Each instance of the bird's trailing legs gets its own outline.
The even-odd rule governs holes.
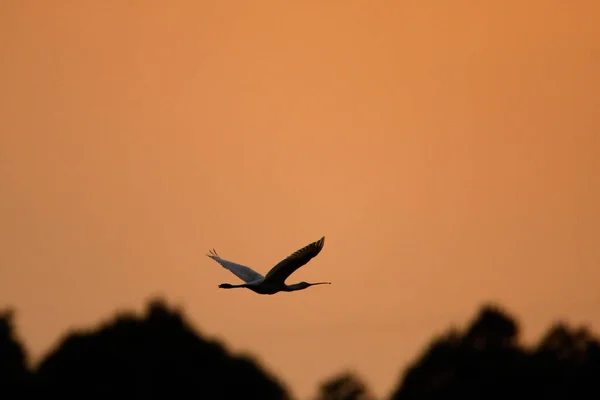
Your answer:
[[[227,289],[236,288],[243,288],[247,286],[244,284],[237,285],[233,285],[228,283],[223,283],[219,285],[219,288]]]

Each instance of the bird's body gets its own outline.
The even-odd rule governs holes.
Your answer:
[[[244,281],[244,283],[236,285],[225,283],[219,285],[220,288],[228,289],[235,288],[246,288],[258,294],[262,294],[271,295],[280,292],[290,292],[304,289],[310,286],[324,284],[330,284],[330,282],[324,282],[312,283],[302,282],[289,285],[285,284],[285,280],[296,270],[307,263],[314,257],[319,254],[323,247],[325,238],[323,236],[321,239],[308,245],[281,261],[276,265],[264,276],[250,268],[221,258],[213,249],[207,256],[214,260]]]

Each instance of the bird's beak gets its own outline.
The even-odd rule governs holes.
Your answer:
[[[314,285],[331,284],[331,282],[330,282],[320,282],[316,283],[312,283],[310,284],[311,286]]]

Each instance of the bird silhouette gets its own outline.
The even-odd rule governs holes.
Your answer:
[[[259,294],[271,295],[280,292],[290,292],[305,289],[313,285],[330,284],[332,282],[319,282],[315,283],[301,282],[294,284],[288,285],[284,282],[290,275],[320,253],[324,245],[324,237],[298,250],[277,264],[264,276],[250,268],[221,258],[213,248],[207,256],[214,260],[246,283],[236,285],[227,283],[220,284],[219,288],[227,289],[238,288],[247,288]]]

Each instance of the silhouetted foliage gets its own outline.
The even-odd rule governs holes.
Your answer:
[[[531,350],[518,344],[518,327],[515,321],[496,307],[484,306],[471,326],[462,333],[451,331],[434,341],[419,360],[407,370],[401,383],[392,396],[392,400],[421,399],[502,399],[519,397],[553,399],[596,398],[600,396],[600,343],[585,329],[571,331],[563,323],[552,327],[540,343]]]
[[[230,356],[220,343],[203,339],[186,323],[178,312],[170,311],[161,301],[155,301],[150,304],[145,318],[123,314],[93,332],[70,334],[56,351],[49,355],[39,366],[38,378],[45,394],[72,397],[89,397],[89,395],[107,398],[132,398],[149,399],[153,398],[170,399],[182,398],[257,399],[287,399],[286,391],[275,380],[263,373],[251,359]]]
[[[15,336],[13,324],[13,312],[11,309],[0,312],[0,387],[5,388],[12,387],[14,391],[17,387],[21,389],[30,382],[30,374],[27,367],[25,350]],[[7,397],[0,393],[0,397],[7,398]]]
[[[160,300],[151,301],[143,317],[123,312],[94,330],[69,333],[58,347],[46,357],[34,371],[28,370],[25,351],[14,333],[12,310],[0,312],[0,399],[18,399],[35,396],[71,398],[152,398],[239,399],[289,399],[287,392],[277,380],[263,371],[251,357],[231,355],[221,343],[203,338],[187,323],[179,311],[170,309]],[[547,400],[600,398],[600,342],[585,328],[571,328],[561,322],[551,327],[535,346],[525,347],[519,343],[519,328],[514,319],[497,307],[487,305],[482,308],[469,326],[462,331],[451,329],[433,341],[418,360],[406,370],[403,378],[389,400],[480,399],[539,398]],[[370,400],[374,399],[361,379],[350,371],[333,377],[320,385],[317,400]]]
[[[374,397],[370,393],[365,383],[356,375],[350,372],[346,372],[332,378],[321,384],[319,394],[316,400],[374,400]]]

